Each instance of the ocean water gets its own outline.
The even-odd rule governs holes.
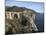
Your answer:
[[[44,32],[44,14],[42,13],[38,13],[36,16],[36,18],[35,23],[39,31],[40,32]]]

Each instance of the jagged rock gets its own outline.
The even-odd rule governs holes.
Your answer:
[[[34,30],[34,31],[38,31],[38,30],[34,22],[35,21],[35,16],[36,16],[36,14],[35,11],[29,9],[24,9],[24,8],[22,8],[22,11],[24,9],[24,11],[22,13],[20,13],[21,12],[21,10],[19,12],[10,12],[8,11],[8,12],[6,12],[7,13],[6,16],[5,16],[6,18],[5,18],[5,26],[6,28],[5,29],[6,29],[6,32],[13,32],[13,33],[29,33],[29,32],[32,32]],[[14,9],[14,7],[13,8]],[[20,14],[18,15],[18,14]],[[13,18],[11,19],[11,18]],[[6,16],[7,16],[7,17]],[[7,17],[8,17],[8,18]],[[13,19],[13,20],[12,19]]]

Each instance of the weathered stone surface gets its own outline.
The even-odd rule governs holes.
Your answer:
[[[13,33],[28,33],[33,31],[38,31],[38,30],[34,22],[35,21],[35,16],[37,15],[35,13],[33,13],[33,11],[30,11],[31,10],[27,11],[26,9],[25,11],[20,13],[20,12],[5,12],[10,14],[6,14],[5,18],[6,17],[5,19],[5,26],[6,28],[5,28],[6,29],[6,32],[13,32]],[[9,15],[9,16],[8,16]],[[7,17],[8,17],[8,18]]]

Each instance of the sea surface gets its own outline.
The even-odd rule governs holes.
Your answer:
[[[44,14],[43,13],[39,13],[37,14],[35,20],[36,18],[35,23],[39,31],[40,32],[44,32]]]

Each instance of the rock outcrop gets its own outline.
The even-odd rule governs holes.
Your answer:
[[[38,31],[38,30],[36,26],[34,21],[35,21],[36,12],[35,14],[34,11],[25,9],[23,12],[19,11],[21,12],[16,12],[6,11],[5,14],[5,18],[6,16],[5,21],[5,25],[6,29],[5,27],[6,31],[6,32],[10,32],[17,33],[29,33],[30,31],[30,33],[34,31]]]

